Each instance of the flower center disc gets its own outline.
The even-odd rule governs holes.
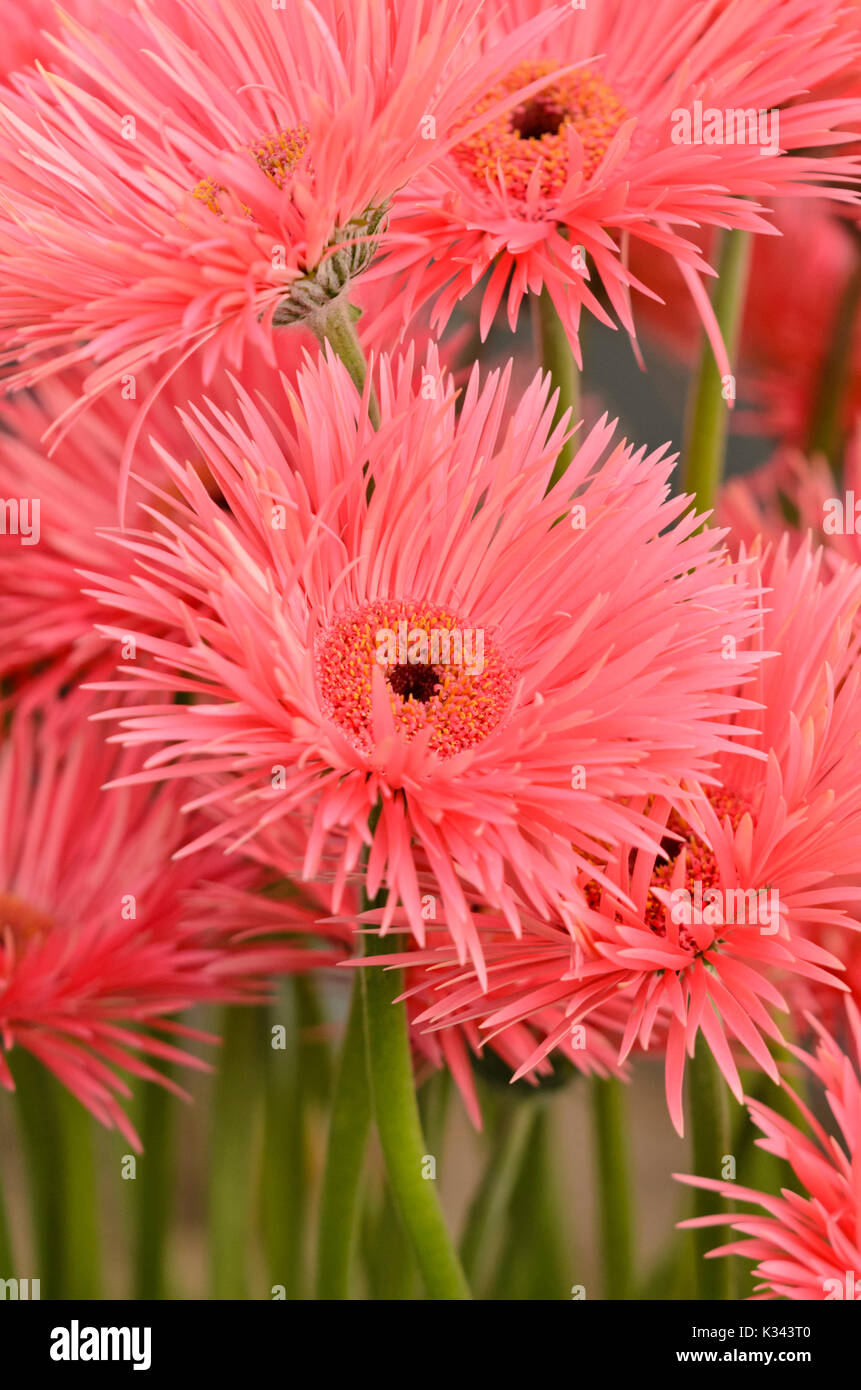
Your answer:
[[[488,175],[495,182],[501,170],[508,194],[524,199],[537,162],[541,164],[540,191],[545,198],[557,197],[569,177],[568,128],[575,127],[583,146],[583,175],[586,180],[595,172],[620,125],[628,118],[627,110],[601,75],[582,68],[559,78],[521,104],[493,120],[453,149],[453,155],[460,168],[486,189]],[[469,114],[470,120],[531,82],[556,70],[559,65],[553,60],[520,63],[476,104]]]
[[[684,849],[686,876],[684,887],[693,896],[698,883],[702,894],[721,887],[720,871],[713,850],[679,817],[672,812],[666,828],[681,836],[681,841],[667,838],[665,845],[669,858],[656,865],[651,881],[653,886],[669,890],[672,881],[675,861]],[[715,789],[706,793],[713,809],[721,822],[728,817],[734,832],[749,807],[732,793],[722,789]],[[660,935],[665,934],[664,906],[650,894],[646,917],[650,929]],[[679,932],[679,941],[683,948],[695,952],[697,948],[694,938],[682,927]]]
[[[371,752],[375,742],[372,730],[372,681],[375,666],[381,669],[395,723],[410,741],[422,730],[430,729],[429,749],[442,759],[453,756],[482,742],[503,720],[509,708],[517,675],[486,630],[467,625],[456,615],[437,605],[397,600],[379,600],[338,618],[318,642],[316,656],[318,682],[325,713],[362,751]]]

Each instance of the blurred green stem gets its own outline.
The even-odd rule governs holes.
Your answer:
[[[28,1051],[16,1049],[13,1065],[22,1142],[30,1190],[34,1250],[37,1267],[27,1275],[40,1280],[43,1298],[99,1299],[101,1288],[101,1263],[93,1146],[93,1121],[88,1111]]]
[[[351,1269],[357,1234],[360,1190],[371,1118],[371,1102],[365,1049],[363,987],[361,976],[357,970],[353,984],[349,1015],[337,1071],[329,1125],[318,1232],[317,1275],[317,1299],[344,1300],[349,1298]]]
[[[634,1252],[630,1165],[628,1137],[630,1133],[624,1084],[615,1078],[596,1077],[591,1078],[593,1131],[600,1223],[604,1298],[614,1300],[627,1300],[633,1296]]]
[[[309,1158],[314,1103],[323,1103],[329,1093],[329,1056],[324,1034],[324,1015],[312,980],[298,975],[290,980],[282,994],[288,1017],[286,1048],[274,1048],[268,1023],[262,1061],[265,1076],[263,1157],[262,1164],[262,1209],[265,1247],[272,1286],[283,1285],[286,1299],[292,1301],[308,1297],[307,1231],[314,1199]]]
[[[535,1098],[530,1132],[522,1152],[522,1160],[509,1207],[507,1235],[489,1297],[493,1299],[520,1301],[556,1301],[569,1296],[573,1258],[564,1245],[564,1227],[560,1217],[555,1179],[555,1161],[558,1151],[552,1136],[550,1107],[540,1098]]]
[[[17,1268],[8,1219],[6,1203],[2,1188],[0,1186],[0,1279],[19,1277],[26,1277]]]
[[[723,477],[728,425],[728,406],[724,398],[722,377],[707,338],[703,344],[700,366],[689,398],[683,459],[682,491],[696,495],[697,509],[701,512],[714,509]],[[730,362],[734,367],[747,287],[751,248],[751,235],[746,231],[732,229],[722,232],[717,278],[713,292],[713,306]]]
[[[452,1089],[452,1076],[447,1067],[443,1067],[428,1078],[419,1092],[418,1098],[420,1115],[423,1131],[436,1157],[438,1166],[441,1162],[450,1100]]]
[[[540,293],[530,296],[536,349],[543,371],[552,375],[552,389],[558,389],[559,395],[553,421],[554,427],[569,407],[571,414],[568,424],[569,429],[576,424],[579,406],[579,375],[567,334],[547,289],[543,288]],[[566,471],[575,453],[576,441],[576,436],[566,442],[560,452],[552,473],[548,491],[556,484]]]
[[[61,1089],[57,1097],[62,1146],[62,1191],[63,1297],[76,1300],[94,1300],[101,1298],[101,1258],[93,1141],[93,1118],[75,1097]]]
[[[861,300],[861,256],[859,256],[847,282],[838,306],[826,353],[822,365],[811,417],[807,448],[808,454],[822,453],[834,468],[839,464],[844,441],[843,410],[849,376],[853,359],[853,352]]]
[[[210,1297],[214,1300],[246,1299],[248,1295],[247,1257],[254,1185],[254,1136],[257,1105],[260,1095],[260,1020],[257,1009],[234,1005],[223,1012],[221,1056],[214,1095],[210,1152],[209,1223],[210,1253]]]
[[[412,1246],[393,1203],[390,1188],[386,1185],[381,1199],[367,1214],[368,1221],[365,1237],[365,1266],[368,1279],[369,1297],[374,1301],[410,1301],[417,1297],[416,1290],[419,1286],[417,1266]]]
[[[460,1254],[466,1276],[472,1286],[478,1289],[484,1286],[483,1276],[489,1261],[488,1245],[502,1228],[522,1165],[527,1142],[534,1129],[535,1111],[533,1097],[519,1102],[515,1101],[503,1120],[499,1132],[492,1136],[488,1161],[470,1205],[460,1245]]]
[[[175,1098],[162,1086],[145,1082],[141,1088],[139,1130],[144,1152],[137,1161],[134,1189],[134,1215],[135,1237],[133,1280],[133,1297],[137,1300],[147,1299],[162,1300],[168,1297],[166,1270],[168,1237],[176,1161],[174,1140]],[[171,1075],[172,1068],[163,1063],[162,1068],[165,1075]]]
[[[725,1158],[731,1151],[726,1087],[719,1069],[701,1036],[693,1057],[688,1064],[688,1100],[692,1153],[692,1172],[700,1176],[718,1179]],[[692,1235],[696,1259],[695,1268],[696,1298],[700,1300],[725,1300],[731,1297],[733,1270],[728,1258],[706,1259],[706,1253],[715,1246],[713,1227],[693,1229]],[[694,1188],[692,1192],[693,1216],[698,1217],[728,1210],[727,1204],[716,1197],[714,1192]]]
[[[29,1187],[33,1240],[36,1268],[27,1275],[41,1280],[42,1298],[53,1299],[63,1297],[64,1290],[62,1209],[63,1205],[61,1131],[53,1079],[33,1056],[23,1049],[16,1049],[13,1064],[21,1138]]]

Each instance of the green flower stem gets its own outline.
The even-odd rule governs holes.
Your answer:
[[[434,1188],[434,1180],[422,1177],[426,1149],[421,1127],[413,1074],[405,1005],[393,1003],[404,987],[401,970],[362,969],[368,1066],[375,1118],[392,1198],[409,1237],[429,1296],[441,1300],[467,1300],[471,1295]],[[366,958],[390,952],[390,943],[370,933],[364,938]]]
[[[688,1107],[692,1148],[692,1172],[700,1176],[718,1179],[724,1157],[731,1152],[726,1088],[717,1065],[701,1037],[688,1066]],[[706,1259],[705,1254],[715,1246],[714,1229],[710,1227],[693,1229],[692,1236],[696,1259],[695,1270],[696,1297],[701,1300],[726,1300],[732,1296],[733,1269],[728,1258]],[[693,1216],[698,1217],[728,1210],[728,1205],[717,1198],[714,1192],[694,1188],[692,1192]]]
[[[324,1171],[318,1234],[316,1294],[321,1300],[344,1300],[349,1298],[351,1269],[357,1234],[360,1189],[371,1118],[371,1103],[365,1047],[363,985],[361,975],[357,972],[353,984],[349,1016],[336,1076],[331,1112]]]
[[[301,1073],[304,1083],[307,1079],[307,1090],[310,1099],[322,1108],[328,1108],[334,1082],[333,1074],[334,1068],[327,1037],[328,1019],[313,976],[297,974],[290,982],[295,1003],[297,1026],[299,1031],[297,1040],[302,1052]]]
[[[19,1277],[28,1277],[24,1272],[19,1270],[16,1261],[8,1219],[6,1203],[2,1188],[0,1186],[0,1279]]]
[[[175,1168],[175,1099],[168,1090],[157,1084],[146,1083],[141,1087],[138,1126],[144,1152],[137,1162],[134,1189],[134,1230],[133,1297],[138,1300],[164,1300],[169,1296],[167,1282],[167,1249],[171,1212],[171,1201]],[[169,1076],[172,1070],[164,1063],[161,1070]]]
[[[721,375],[709,343],[705,340],[698,374],[693,382],[687,417],[686,442],[683,458],[682,491],[696,495],[698,511],[714,509],[723,476],[728,425],[728,407],[723,395]],[[713,305],[730,361],[734,364],[745,299],[751,250],[751,235],[745,231],[732,229],[723,233]]]
[[[861,255],[850,275],[839,304],[822,367],[811,418],[807,447],[808,454],[822,453],[834,467],[839,464],[844,441],[843,418],[843,407],[853,356],[853,350],[861,307]]]
[[[345,295],[341,294],[311,315],[306,322],[321,344],[328,342],[347,369],[359,392],[364,391],[367,375],[367,365],[355,326],[358,312]],[[368,408],[369,417],[375,429],[379,428],[380,422],[379,407],[374,391],[371,387]]]
[[[552,1137],[550,1108],[540,1099],[535,1099],[530,1133],[524,1146],[520,1167],[509,1207],[507,1236],[488,1297],[494,1300],[523,1301],[554,1301],[569,1297],[572,1261],[570,1251],[564,1248],[563,1228],[558,1207],[558,1195],[554,1178],[554,1159],[557,1149]]]
[[[579,375],[566,332],[547,289],[543,288],[540,294],[531,296],[534,335],[537,353],[543,370],[551,375],[553,388],[560,391],[553,422],[555,426],[567,409],[571,409],[569,428],[576,423],[579,404]],[[548,490],[556,484],[568,468],[576,450],[576,438],[571,438],[564,445],[556,461]]]
[[[368,1295],[372,1301],[411,1301],[418,1297],[416,1290],[420,1287],[417,1266],[412,1246],[392,1200],[390,1189],[386,1186],[381,1199],[368,1213],[368,1224],[365,1236],[365,1266],[368,1283]]]
[[[264,1078],[264,1133],[261,1204],[263,1234],[271,1285],[283,1286],[285,1298],[291,1302],[309,1297],[307,1237],[309,1218],[314,1202],[310,1155],[313,1139],[313,1112],[331,1093],[328,1046],[322,1036],[324,1017],[313,983],[305,976],[292,977],[282,995],[288,1014],[286,1049],[272,1047],[271,1015],[264,1031],[261,1062]]]
[[[62,1298],[64,1290],[63,1247],[63,1214],[61,1128],[53,1079],[33,1056],[23,1049],[16,1049],[11,1063],[14,1074],[20,1131],[29,1183],[33,1245],[36,1268],[27,1272],[27,1276],[40,1279],[42,1297],[48,1299]]]
[[[439,1166],[445,1141],[447,1119],[452,1092],[452,1076],[448,1068],[444,1067],[431,1075],[424,1084],[418,1094],[419,1111],[423,1131]]]
[[[93,1118],[75,1097],[61,1089],[57,1101],[62,1148],[62,1187],[63,1297],[76,1300],[95,1300],[102,1297],[101,1262],[98,1207],[93,1146]]]
[[[489,1257],[488,1246],[503,1225],[520,1171],[527,1143],[534,1130],[535,1108],[534,1098],[530,1097],[513,1105],[503,1120],[500,1133],[493,1135],[489,1159],[470,1206],[460,1245],[460,1256],[467,1279],[476,1288],[482,1288]]]
[[[594,1147],[597,1176],[598,1202],[603,1262],[604,1298],[616,1300],[627,1300],[633,1298],[634,1266],[633,1220],[628,1136],[630,1132],[624,1084],[616,1079],[596,1077],[591,1080]]]
[[[224,1010],[222,1026],[222,1046],[213,1107],[210,1154],[209,1225],[210,1249],[210,1297],[214,1300],[246,1299],[248,1295],[247,1253],[249,1232],[252,1225],[252,1200],[254,1189],[254,1136],[260,1092],[260,1020],[257,1009],[235,1005]]]

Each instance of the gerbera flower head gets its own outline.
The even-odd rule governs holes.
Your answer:
[[[797,1125],[754,1098],[746,1099],[751,1119],[762,1134],[757,1146],[787,1162],[792,1172],[792,1186],[783,1187],[777,1195],[699,1176],[675,1174],[678,1180],[752,1207],[750,1212],[698,1217],[679,1223],[684,1227],[730,1225],[739,1238],[710,1252],[709,1258],[735,1254],[754,1261],[755,1299],[826,1300],[861,1300],[861,1017],[855,1004],[847,1003],[848,1037],[845,1051],[812,1015],[807,1020],[817,1036],[815,1055],[794,1046],[791,1051],[822,1087],[831,1114],[826,1118],[818,1115],[784,1082],[801,1114]]]
[[[369,893],[387,883],[392,911],[402,902],[418,940],[422,939],[414,846],[438,878],[458,948],[481,954],[461,879],[504,909],[516,930],[513,883],[539,913],[565,905],[582,855],[601,852],[640,819],[615,799],[674,787],[679,777],[705,774],[743,707],[737,681],[758,657],[744,654],[744,637],[756,617],[740,566],[729,563],[714,533],[703,533],[686,499],[668,496],[669,456],[612,442],[613,426],[603,419],[583,442],[560,488],[546,492],[565,426],[553,427],[549,382],[537,377],[507,418],[506,375],[471,376],[459,409],[432,356],[416,390],[412,359],[380,362],[377,387],[383,421],[377,431],[344,368],[330,355],[305,367],[277,415],[241,395],[238,416],[194,410],[185,417],[193,447],[201,454],[230,510],[220,510],[193,471],[162,455],[180,504],[157,537],[127,537],[141,564],[130,582],[101,597],[122,611],[123,627],[104,628],[114,640],[131,630],[156,667],[133,669],[113,688],[162,690],[171,702],[123,717],[122,739],[161,746],[150,760],[149,778],[212,773],[223,778],[210,800],[222,806],[221,838],[238,844],[301,807],[310,822],[304,873],[314,875],[326,834],[345,828],[340,882],[356,869],[373,808],[381,807],[368,865]],[[181,640],[152,639],[142,628],[153,620],[180,628]],[[736,634],[741,657],[729,663],[723,655]],[[195,696],[191,705],[172,702],[179,690]]]
[[[136,1147],[138,1142],[120,1101],[131,1093],[121,1073],[160,1083],[181,1094],[180,1088],[145,1059],[174,1061],[200,1069],[205,1065],[177,1043],[208,1036],[182,1025],[174,1015],[198,1002],[250,1003],[265,997],[266,979],[275,972],[305,968],[336,958],[331,953],[246,941],[235,919],[212,912],[211,901],[262,886],[263,878],[255,866],[213,851],[194,861],[170,859],[180,842],[178,800],[173,788],[129,787],[105,793],[100,784],[128,773],[134,764],[128,753],[105,745],[99,727],[87,722],[93,700],[75,696],[77,720],[56,715],[14,717],[0,747],[0,1085],[14,1086],[6,1055],[21,1047],[38,1059],[105,1125],[119,1128]]]
[[[436,296],[436,319],[444,325],[455,303],[489,273],[483,292],[480,329],[486,334],[504,294],[512,329],[525,293],[547,289],[577,352],[581,309],[611,325],[613,312],[634,337],[630,290],[651,291],[628,268],[628,245],[641,241],[678,264],[691,290],[725,372],[731,370],[699,276],[711,271],[686,230],[701,225],[772,231],[763,195],[808,193],[811,182],[823,187],[851,182],[858,162],[829,151],[818,159],[816,147],[841,145],[839,126],[861,113],[857,100],[813,100],[807,93],[829,75],[844,71],[858,41],[839,25],[840,0],[704,0],[700,3],[666,0],[647,5],[621,1],[571,8],[565,22],[545,36],[480,99],[473,112],[483,112],[528,81],[542,86],[465,137],[424,171],[393,216],[393,225],[412,239],[394,253],[393,266],[404,273],[405,295],[392,312]],[[540,0],[504,0],[484,38],[488,52],[517,25],[541,10]],[[835,185],[830,195],[843,201],[854,196]],[[757,132],[747,134],[751,116]]]
[[[4,190],[0,228],[0,317],[8,330],[12,381],[25,384],[80,361],[93,365],[80,406],[126,374],[164,357],[167,371],[185,356],[200,350],[205,381],[224,360],[239,367],[247,343],[273,358],[271,327],[311,317],[344,292],[371,260],[397,190],[440,148],[472,99],[519,50],[516,37],[491,56],[477,52],[476,0],[380,0],[299,0],[282,8],[264,0],[189,0],[165,4],[104,4],[92,30],[66,18],[59,70],[17,75],[0,103],[0,168]],[[527,29],[525,42],[556,22],[548,11]]]
[[[683,1132],[682,1089],[685,1059],[703,1037],[739,1100],[743,1093],[731,1044],[739,1044],[776,1082],[780,1079],[765,1040],[783,1041],[773,1013],[788,1007],[779,985],[794,978],[839,990],[842,961],[815,939],[822,928],[857,931],[854,913],[861,896],[857,872],[861,803],[857,782],[861,677],[853,621],[861,595],[861,571],[845,567],[835,578],[820,580],[820,559],[807,548],[790,560],[786,545],[763,561],[762,577],[767,593],[757,645],[771,657],[758,668],[752,691],[759,699],[759,759],[726,750],[718,756],[718,785],[700,788],[682,811],[657,797],[644,809],[663,848],[622,849],[606,867],[609,888],[580,875],[589,910],[579,918],[581,940],[573,957],[566,959],[566,932],[550,923],[539,936],[530,927],[516,946],[494,943],[490,998],[477,978],[462,975],[425,1015],[429,1023],[458,1022],[468,1015],[491,1037],[499,1027],[533,1019],[537,1008],[557,1008],[561,1018],[523,1065],[528,1068],[550,1052],[596,1009],[623,1002],[627,1010],[621,1057],[635,1045],[666,1050],[666,1095],[673,1124]]]

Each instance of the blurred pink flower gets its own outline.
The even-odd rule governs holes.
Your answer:
[[[825,200],[809,198],[775,203],[772,222],[779,236],[755,238],[735,371],[739,401],[732,423],[740,433],[769,435],[794,448],[807,448],[816,415],[824,374],[835,372],[829,357],[842,307],[861,258],[861,237],[851,209],[841,209],[841,216]],[[686,369],[697,350],[701,325],[678,267],[650,246],[638,245],[631,254],[634,272],[661,297],[661,303],[645,298],[638,299],[637,318],[644,331]],[[861,315],[857,315],[849,341],[847,379],[839,412],[844,434],[849,432],[861,408]],[[692,236],[704,256],[712,255],[716,237],[711,229],[702,229]]]
[[[810,458],[791,448],[781,449],[765,466],[726,482],[721,492],[717,510],[720,523],[731,528],[732,544],[750,547],[761,534],[774,543],[784,537],[792,549],[802,546],[807,535],[823,548],[823,562],[831,572],[845,563],[861,563],[861,423],[847,446],[841,483],[821,455]]]
[[[134,787],[104,792],[101,783],[127,775],[135,764],[128,753],[105,746],[99,727],[87,722],[93,700],[74,698],[77,725],[55,710],[41,718],[15,716],[0,745],[0,1086],[14,1087],[6,1056],[19,1046],[37,1058],[105,1125],[118,1128],[137,1147],[136,1135],[120,1102],[131,1093],[120,1072],[183,1092],[144,1059],[173,1060],[202,1070],[206,1065],[177,1044],[189,1039],[215,1040],[176,1021],[175,1014],[199,1001],[250,1002],[264,998],[267,977],[286,970],[310,968],[337,958],[331,951],[247,940],[235,921],[212,912],[212,899],[263,885],[261,873],[253,864],[212,851],[193,861],[171,859],[179,845],[182,822],[174,789]]]
[[[0,498],[14,509],[0,537],[0,677],[7,703],[31,706],[51,698],[62,688],[86,678],[106,678],[117,662],[117,646],[95,631],[104,614],[104,607],[86,593],[82,570],[95,568],[121,586],[127,581],[132,562],[128,549],[117,545],[119,461],[136,412],[135,398],[118,389],[102,397],[97,410],[87,412],[50,455],[42,442],[46,427],[79,398],[82,374],[80,370],[41,383],[37,393],[19,392],[0,407]],[[148,428],[163,448],[183,450],[187,439],[177,410],[202,393],[196,364],[186,363],[159,394],[149,417]],[[158,485],[166,494],[155,500],[139,480],[132,483],[126,518],[150,532],[157,529],[173,506],[168,477],[151,448],[139,447],[135,463],[149,484]],[[278,373],[257,357],[247,365],[243,378],[250,395],[265,399],[281,388]],[[299,339],[282,333],[276,343],[278,369],[293,375],[300,359]],[[233,399],[231,382],[221,375],[207,394],[217,405]],[[137,383],[143,393],[154,379],[150,371]],[[206,483],[206,468],[199,459],[195,466]]]

